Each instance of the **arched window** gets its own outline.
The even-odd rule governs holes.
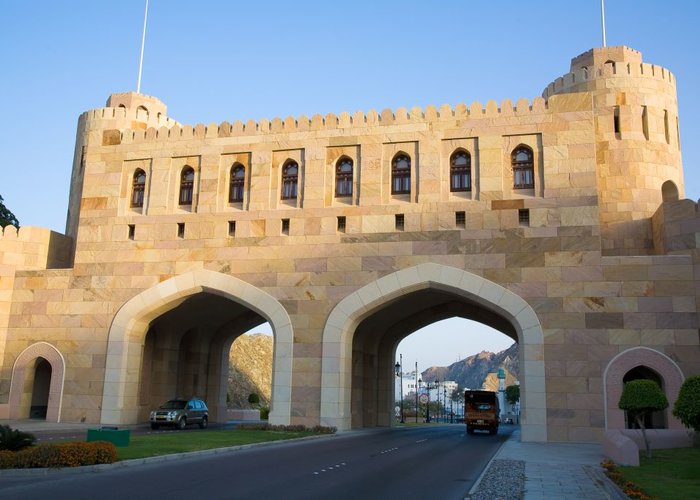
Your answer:
[[[194,171],[191,167],[187,166],[182,170],[181,177],[180,188],[179,201],[179,205],[191,205],[193,200],[194,175]]]
[[[451,155],[450,162],[450,189],[452,192],[467,191],[471,191],[471,157],[469,153],[460,149]]]
[[[402,153],[400,153],[393,158],[392,165],[392,194],[410,194],[411,174],[411,162],[410,157]]]
[[[298,175],[298,164],[292,160],[288,160],[284,165],[282,169],[282,188],[281,199],[297,199]]]
[[[341,157],[336,164],[336,186],[335,197],[347,197],[352,196],[353,190],[353,163],[351,159],[347,157]]]
[[[245,178],[245,169],[240,163],[236,163],[231,167],[230,176],[230,180],[229,203],[239,203],[243,201]]]
[[[132,181],[132,187],[131,208],[142,208],[144,203],[144,196],[145,190],[146,176],[145,172],[141,169],[137,169],[134,173]]]
[[[534,175],[533,152],[529,147],[521,145],[514,149],[511,156],[514,183],[513,185],[514,189],[530,189],[534,188]]]

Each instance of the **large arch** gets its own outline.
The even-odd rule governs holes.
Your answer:
[[[198,270],[174,277],[140,293],[125,303],[115,315],[109,330],[104,388],[102,401],[101,420],[102,424],[115,424],[136,423],[138,416],[139,373],[141,369],[145,337],[151,321],[172,310],[192,296],[204,292],[220,296],[247,307],[268,321],[274,331],[274,356],[270,423],[288,424],[290,419],[293,342],[293,332],[289,315],[279,302],[269,294],[235,277],[208,270]]]
[[[331,311],[323,332],[323,354],[321,386],[321,424],[347,429],[351,427],[352,358],[353,336],[357,327],[361,322],[400,297],[420,290],[433,289],[466,299],[484,310],[505,320],[512,326],[519,343],[522,390],[522,440],[527,441],[547,441],[545,379],[543,349],[543,331],[535,312],[522,298],[499,285],[469,272],[449,266],[433,263],[426,263],[389,274],[361,288],[345,298]]]
[[[20,353],[13,366],[9,398],[9,418],[14,419],[28,418],[32,393],[27,388],[34,384],[27,384],[28,378],[34,376],[33,366],[39,357],[44,359],[51,365],[51,373],[46,421],[55,422],[60,422],[63,392],[65,377],[65,360],[59,350],[51,344],[42,341],[29,346]]]
[[[646,367],[656,372],[662,379],[665,393],[670,407],[666,410],[667,414],[668,429],[684,430],[683,424],[670,413],[674,405],[684,379],[682,371],[674,361],[663,353],[647,347],[640,346],[628,349],[615,356],[607,365],[604,372],[604,384],[603,388],[605,423],[605,430],[625,430],[625,418],[624,411],[618,408],[618,404],[623,388],[623,378],[626,373],[637,367]]]

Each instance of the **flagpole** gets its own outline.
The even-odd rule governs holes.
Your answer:
[[[148,8],[148,0],[146,0],[145,5],[144,21],[143,26],[140,56],[137,85],[137,93],[140,93],[143,60],[145,41],[147,20]]]
[[[602,46],[606,48],[606,39],[605,18],[605,9],[604,0],[601,0],[601,12],[602,34]]]

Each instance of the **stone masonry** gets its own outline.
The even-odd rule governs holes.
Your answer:
[[[599,441],[606,430],[625,428],[624,415],[615,406],[624,377],[649,376],[659,381],[672,404],[685,377],[700,373],[698,306],[700,222],[697,203],[684,199],[675,81],[668,69],[642,62],[642,54],[626,47],[595,48],[573,59],[570,72],[546,87],[541,98],[494,103],[390,110],[190,126],[172,120],[161,100],[134,93],[112,94],[105,107],[84,112],[79,118],[66,236],[35,227],[6,228],[0,240],[0,417],[124,424],[146,421],[149,409],[172,396],[197,395],[209,402],[212,420],[224,420],[228,353],[235,338],[256,325],[269,321],[275,338],[271,421],[348,428],[393,425],[393,368],[397,343],[422,326],[454,316],[476,320],[500,330],[520,344],[523,441]],[[665,428],[682,428],[669,410],[659,418]]]

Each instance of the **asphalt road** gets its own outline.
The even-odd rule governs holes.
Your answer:
[[[482,432],[466,436],[464,425],[454,424],[352,432],[330,437],[299,442],[282,443],[221,454],[180,459],[80,474],[55,472],[44,475],[20,476],[4,475],[0,477],[0,498],[77,500],[146,499],[153,500],[195,498],[199,500],[230,499],[423,499],[461,499],[469,490],[493,455],[512,430],[513,426],[503,426],[495,437]]]

